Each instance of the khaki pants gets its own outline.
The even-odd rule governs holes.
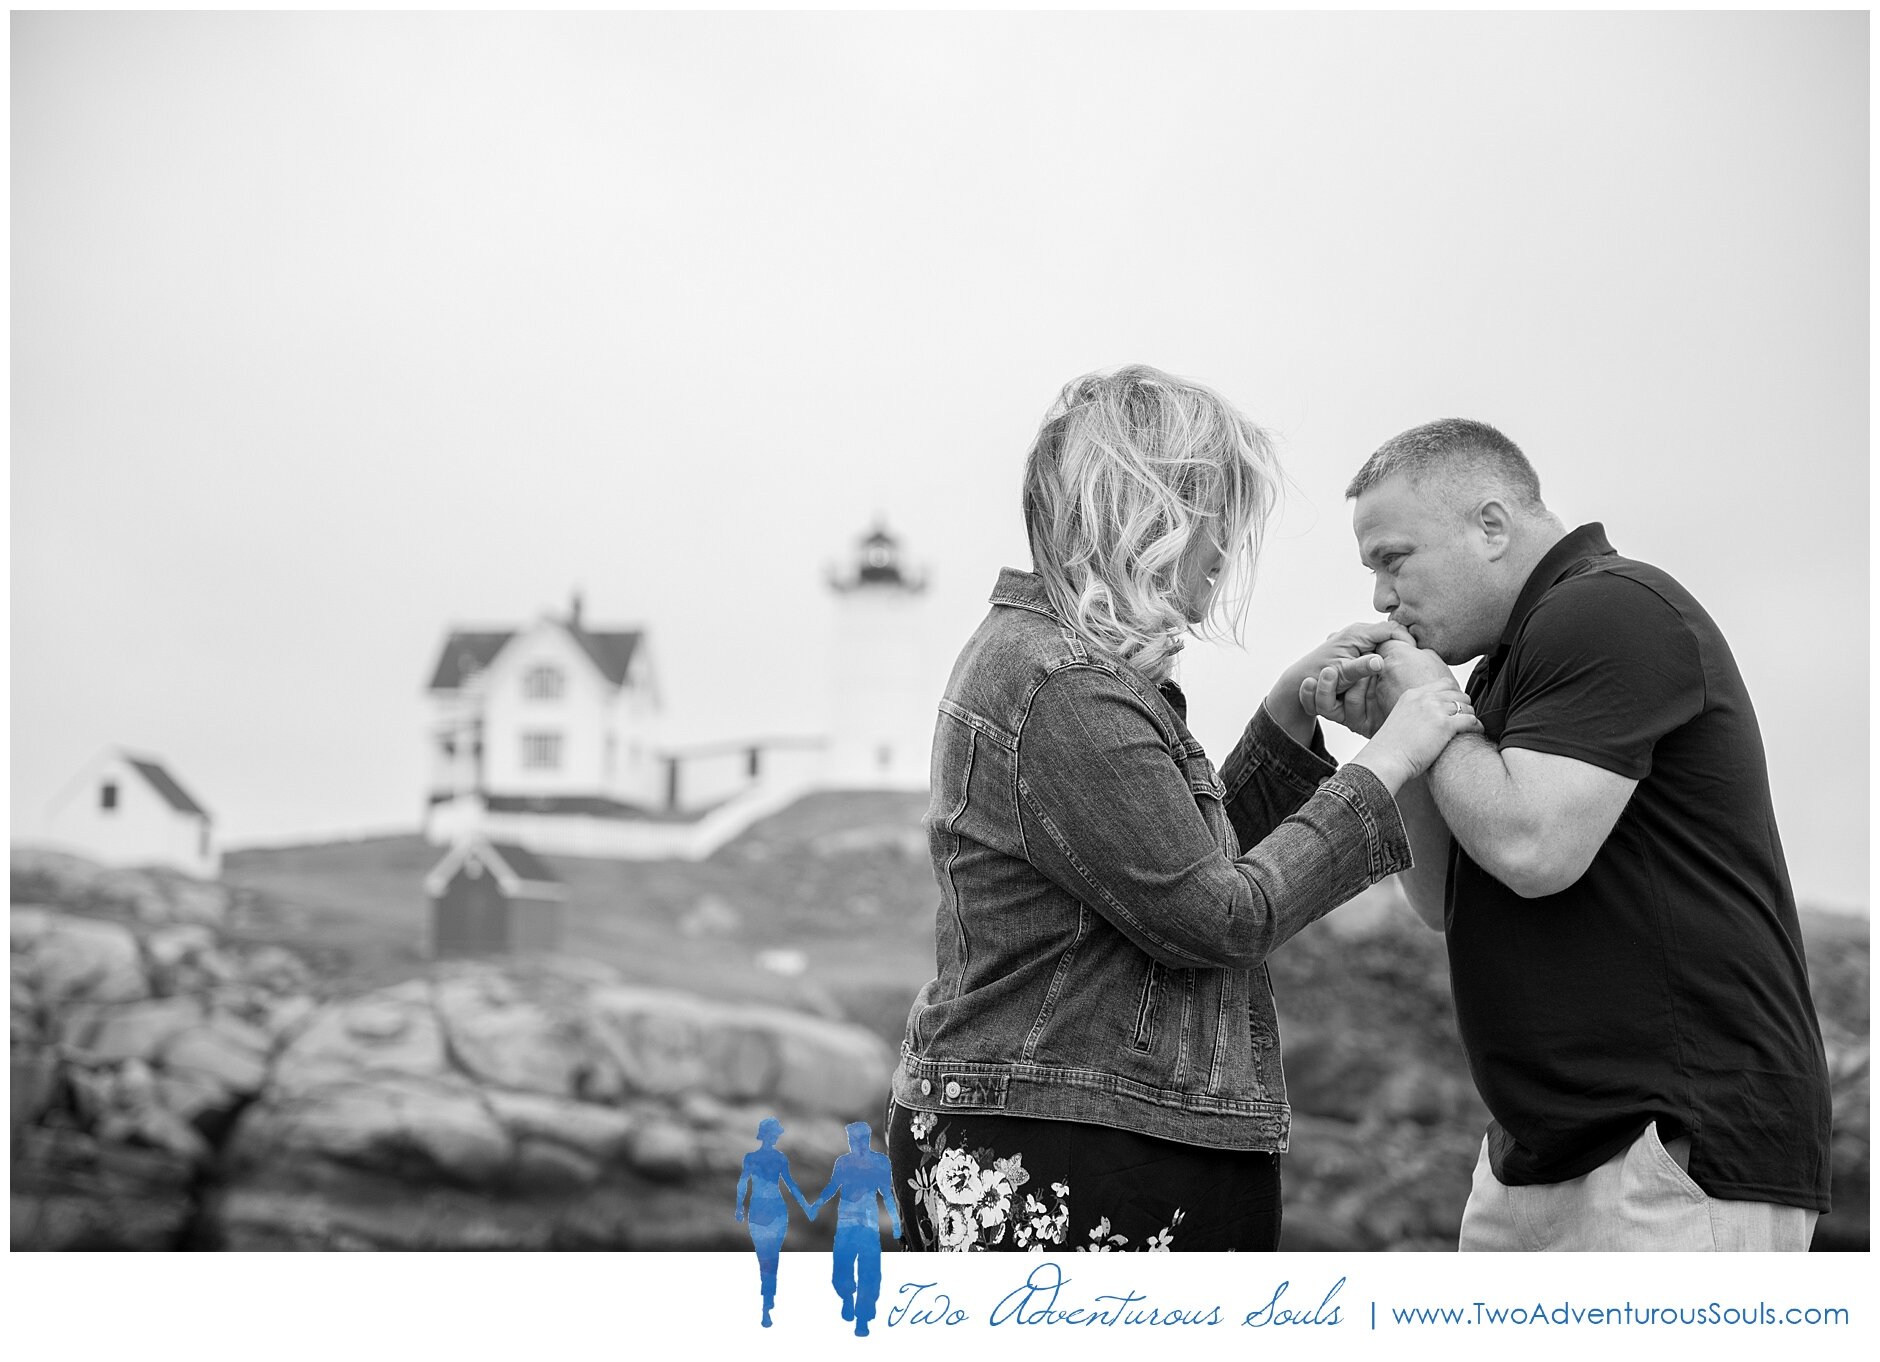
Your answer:
[[[1491,1169],[1485,1139],[1475,1168],[1471,1193],[1463,1215],[1459,1248],[1466,1251],[1806,1251],[1818,1216],[1813,1210],[1762,1202],[1715,1199],[1704,1193],[1687,1174],[1689,1139],[1661,1142],[1655,1122],[1630,1146],[1590,1173],[1564,1183],[1510,1187],[1498,1182]]]

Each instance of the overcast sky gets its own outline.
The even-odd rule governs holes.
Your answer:
[[[1442,414],[1492,420],[1530,453],[1551,506],[1682,579],[1723,625],[1761,712],[1790,867],[1805,902],[1864,906],[1868,879],[1868,22],[1866,14],[116,15],[15,14],[12,20],[12,775],[16,834],[99,746],[119,742],[164,756],[236,843],[414,826],[424,791],[422,684],[449,626],[519,624],[583,588],[591,623],[647,626],[678,736],[813,731],[822,714],[830,604],[822,573],[881,512],[929,569],[941,653],[971,630],[1000,564],[1027,565],[1015,499],[1021,455],[1059,384],[1083,371],[1141,360],[1214,384],[1277,435],[1295,488],[1263,562],[1244,653],[1197,646],[1184,663],[1197,735],[1219,758],[1278,667],[1335,626],[1371,615],[1341,486],[1382,439]]]

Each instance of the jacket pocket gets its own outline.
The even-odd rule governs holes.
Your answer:
[[[1238,847],[1232,833],[1226,807],[1226,792],[1224,784],[1204,755],[1189,761],[1183,773],[1199,810],[1211,833],[1229,855],[1238,855]]]
[[[1155,961],[1149,960],[1139,995],[1133,1047],[1137,1052],[1147,1052],[1153,1048],[1156,1017],[1160,1001],[1159,995],[1164,971]]]

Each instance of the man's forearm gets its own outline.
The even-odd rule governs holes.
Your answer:
[[[1478,735],[1463,735],[1452,740],[1425,777],[1439,815],[1451,835],[1475,864],[1520,893],[1528,891],[1527,875],[1541,838],[1540,821],[1534,803],[1514,780],[1497,745]]]
[[[1412,869],[1398,873],[1399,882],[1413,910],[1433,930],[1444,931],[1445,894],[1451,833],[1429,789],[1425,777],[1408,780],[1397,792],[1396,800],[1410,842],[1415,863]]]

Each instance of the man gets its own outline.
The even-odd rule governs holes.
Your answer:
[[[1398,794],[1416,862],[1400,879],[1415,910],[1446,937],[1458,1023],[1474,1079],[1492,1115],[1462,1222],[1461,1249],[1805,1249],[1828,1202],[1829,1092],[1794,901],[1773,816],[1760,734],[1745,686],[1716,623],[1661,569],[1617,555],[1596,522],[1568,532],[1543,504],[1533,467],[1502,433],[1475,421],[1443,420],[1408,431],[1379,448],[1348,486],[1361,560],[1375,575],[1374,605],[1416,641],[1382,643],[1383,673],[1351,682],[1329,672],[1301,689],[1317,712],[1369,733],[1404,688],[1448,675],[1447,666],[1482,657],[1466,688],[1485,732],[1456,737],[1427,772]]]
[[[846,1126],[850,1152],[836,1158],[831,1180],[809,1210],[812,1218],[824,1203],[839,1193],[841,1198],[833,1253],[833,1284],[842,1301],[842,1319],[854,1319],[856,1336],[867,1336],[880,1290],[880,1246],[877,1195],[887,1205],[895,1238],[901,1236],[901,1224],[893,1193],[889,1156],[870,1149],[871,1129],[864,1121]]]

